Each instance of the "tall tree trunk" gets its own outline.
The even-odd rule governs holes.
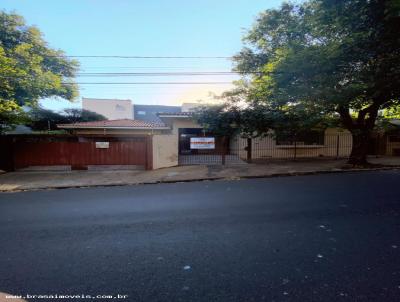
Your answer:
[[[371,132],[367,130],[358,130],[358,129],[352,131],[352,135],[353,141],[351,153],[349,158],[348,163],[354,165],[365,165],[369,162],[367,162],[368,149],[370,138]]]
[[[342,123],[347,129],[351,131],[353,140],[352,149],[348,162],[349,164],[358,165],[364,165],[368,164],[367,160],[367,156],[370,139],[372,130],[374,129],[375,123],[380,105],[384,103],[381,99],[376,99],[373,104],[359,111],[357,118],[354,119],[351,117],[349,108],[344,106],[338,106],[338,112],[340,115]]]

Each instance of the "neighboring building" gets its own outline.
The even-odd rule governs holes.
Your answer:
[[[170,113],[174,113],[181,112],[181,107],[179,106],[174,106],[152,105],[144,105],[137,104],[133,105],[133,115],[135,119],[135,120],[139,120],[153,122],[161,122],[160,118],[156,115],[161,112]]]
[[[134,119],[132,107],[132,101],[128,99],[129,100],[111,99],[102,99],[86,98],[82,98],[82,107],[83,109],[95,112],[104,116],[109,120],[126,119]]]
[[[172,113],[177,112],[181,112],[181,106],[148,105],[132,104],[131,100],[110,99],[106,99],[82,98],[82,108],[91,111],[98,113],[104,116],[109,120],[130,119],[152,122],[160,123],[162,121],[158,118],[157,113],[161,112]]]
[[[110,120],[127,119],[131,119],[152,122],[160,123],[161,121],[157,114],[160,113],[169,113],[192,112],[197,108],[203,105],[199,103],[183,103],[182,106],[152,105],[132,104],[132,100],[106,99],[82,98],[82,108],[88,110],[101,114]]]

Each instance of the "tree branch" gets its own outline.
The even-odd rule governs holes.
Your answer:
[[[357,119],[357,123],[361,128],[366,127],[367,130],[372,130],[375,125],[375,123],[380,106],[386,102],[380,99],[375,99],[371,105],[359,111],[359,113]],[[368,117],[366,119],[366,117],[368,113]]]

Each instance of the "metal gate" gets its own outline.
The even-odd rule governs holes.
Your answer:
[[[178,161],[179,165],[204,165],[239,164],[246,164],[238,155],[232,153],[230,147],[229,137],[216,136],[211,133],[202,132],[204,130],[197,128],[181,128],[179,131],[179,156]],[[192,149],[190,142],[191,138],[202,138],[207,137],[214,138],[215,144],[214,149]]]

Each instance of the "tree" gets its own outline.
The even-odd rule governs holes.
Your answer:
[[[226,103],[225,104],[206,106],[201,106],[195,111],[193,116],[197,123],[201,125],[205,130],[213,133],[218,136],[231,136],[239,131],[240,116],[240,112],[236,108]]]
[[[104,116],[95,112],[90,111],[85,109],[77,109],[74,108],[70,109],[66,109],[63,111],[63,115],[65,116],[67,123],[87,122],[92,121],[97,121],[106,120],[108,119]]]
[[[61,112],[57,112],[39,107],[32,109],[29,113],[30,123],[27,124],[34,130],[59,130],[56,124],[63,124],[94,121],[106,120],[105,117],[97,113],[83,109],[65,109]]]
[[[311,130],[318,131],[324,131],[327,127],[337,126],[337,120],[334,116],[323,113],[319,111],[312,110],[312,108],[305,108],[302,104],[287,106],[278,110],[261,105],[254,105],[243,107],[227,102],[225,103],[218,105],[200,107],[194,114],[196,121],[206,129],[214,134],[222,136],[231,136],[237,134],[244,138],[252,138],[269,135],[275,135],[279,134],[287,137],[293,140],[299,135],[303,135]]]
[[[249,44],[235,57],[236,69],[243,74],[242,89],[246,94],[247,103],[256,105],[263,104],[274,110],[284,110],[293,105],[301,105],[305,107],[312,107],[314,112],[330,115],[337,114],[343,126],[351,132],[353,137],[353,146],[349,160],[350,164],[366,164],[366,158],[369,138],[374,127],[379,111],[398,106],[400,98],[400,36],[398,30],[400,26],[400,3],[395,0],[310,0],[299,5],[285,3],[278,9],[267,10],[259,16],[254,26],[245,37],[245,42]]]
[[[58,130],[57,125],[58,124],[68,123],[67,117],[61,114],[62,113],[55,112],[51,110],[39,107],[32,109],[29,113],[30,121],[28,124],[33,130],[37,130],[41,131],[48,130]]]
[[[78,67],[78,63],[67,58],[62,51],[51,49],[44,40],[40,31],[35,27],[26,25],[24,20],[21,16],[0,11],[0,132],[6,128],[13,124],[19,123],[24,113],[23,106],[36,107],[40,98],[53,97],[61,97],[72,101],[77,95],[77,87],[73,80]]]

